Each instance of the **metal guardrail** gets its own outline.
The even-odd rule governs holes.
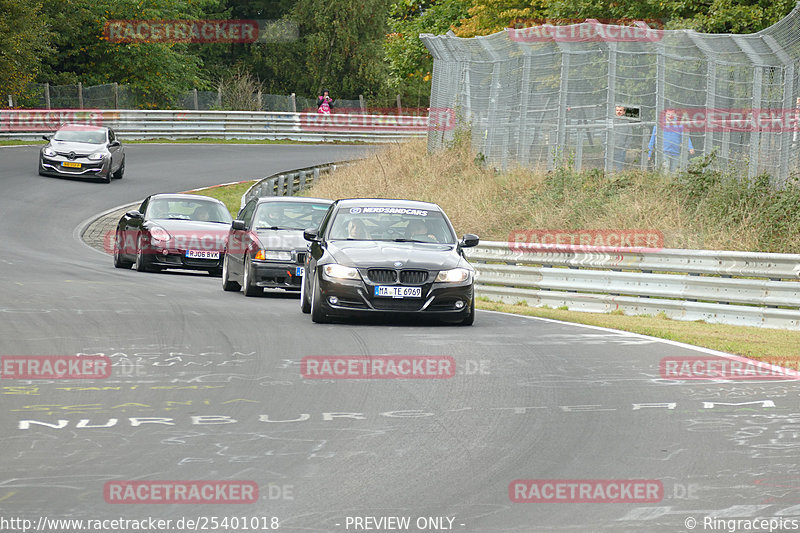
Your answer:
[[[615,249],[539,244],[534,245],[503,242],[483,242],[477,247],[465,251],[478,272],[477,295],[511,303],[523,301],[532,306],[566,307],[572,310],[599,312],[622,311],[627,314],[664,314],[672,319],[701,320],[717,323],[800,330],[800,280],[800,260],[800,255],[724,251],[668,249],[660,250]]]
[[[240,210],[252,198],[268,196],[291,196],[305,188],[316,183],[322,174],[333,172],[338,167],[350,163],[350,161],[319,165],[277,174],[264,178],[251,186],[242,196],[240,203]]]
[[[427,135],[427,117],[404,115],[377,115],[296,113],[234,111],[153,110],[4,110],[0,112],[0,138],[28,140],[37,140],[43,134],[55,131],[59,125],[67,122],[111,126],[122,139],[185,138],[248,139],[324,141],[394,142]]]

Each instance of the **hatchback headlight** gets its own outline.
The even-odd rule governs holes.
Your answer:
[[[101,160],[103,159],[105,154],[101,152],[96,152],[88,156],[88,159],[91,160],[96,161]]]
[[[159,227],[155,227],[150,230],[151,240],[156,241],[161,241],[166,242],[171,239],[171,235],[167,231]]]
[[[445,270],[439,272],[436,278],[436,282],[448,282],[452,283],[463,282],[469,279],[470,274],[470,270],[463,268],[454,268],[456,269]]]
[[[328,264],[323,267],[323,274],[328,278],[345,279],[359,279],[359,274],[357,268],[348,267],[338,264]]]
[[[43,153],[45,156],[52,157],[56,156],[56,152],[52,147],[48,146],[43,149]]]

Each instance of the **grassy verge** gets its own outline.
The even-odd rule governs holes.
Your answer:
[[[762,360],[783,360],[800,361],[800,332],[771,329],[672,320],[663,316],[629,316],[615,313],[609,314],[589,313],[559,309],[530,307],[523,305],[513,305],[479,300],[477,304],[478,308],[598,326],[622,330],[685,343]]]
[[[435,202],[445,210],[459,233],[476,233],[484,240],[507,241],[512,231],[595,229],[599,230],[654,229],[664,234],[664,248],[735,250],[793,253],[800,253],[800,188],[792,183],[780,190],[771,189],[767,176],[760,176],[751,180],[710,171],[712,161],[699,158],[688,172],[677,176],[638,171],[609,174],[594,169],[580,173],[564,168],[546,172],[515,168],[501,173],[487,167],[472,153],[468,142],[460,142],[451,149],[428,155],[424,139],[407,143],[387,146],[370,158],[337,171],[333,176],[322,178],[309,195],[331,198],[366,197],[407,198]]]
[[[196,191],[192,191],[189,193],[215,198],[223,202],[231,213],[234,218],[240,209],[241,196],[258,180],[249,181],[228,185],[213,187]]]

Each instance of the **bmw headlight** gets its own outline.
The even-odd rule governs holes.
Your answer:
[[[260,249],[262,250],[258,250],[254,258],[258,260],[290,261],[292,260],[292,255],[291,251],[284,251],[266,250]]]
[[[43,149],[43,153],[45,156],[52,157],[56,156],[56,152],[52,147],[48,146]]]
[[[360,277],[357,268],[348,267],[338,264],[328,264],[323,266],[323,273],[327,278],[342,279],[352,279],[356,280]]]
[[[159,227],[155,227],[150,230],[151,240],[154,241],[161,241],[166,242],[171,239],[171,235],[167,231]]]
[[[445,282],[454,283],[463,282],[469,279],[470,274],[470,270],[463,268],[454,268],[456,269],[445,270],[439,272],[436,278],[436,282]]]
[[[103,159],[105,154],[102,152],[95,152],[88,156],[88,159],[91,160],[96,161],[101,160]]]

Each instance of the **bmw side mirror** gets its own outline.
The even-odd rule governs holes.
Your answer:
[[[127,217],[135,219],[139,219],[143,218],[142,214],[137,210],[131,210],[126,213]]]
[[[47,135],[42,135],[42,139],[48,141],[52,140],[51,139],[51,136]]]
[[[231,228],[234,230],[245,230],[246,226],[244,221],[239,219],[237,219],[232,221]]]
[[[479,236],[472,234],[465,234],[460,244],[462,248],[467,248],[477,246],[479,243]]]
[[[311,228],[304,230],[303,236],[305,240],[312,242],[315,241],[319,240],[319,236],[318,229],[314,228]]]
[[[119,141],[115,140],[109,144],[109,147],[113,147],[120,146],[121,144]]]

